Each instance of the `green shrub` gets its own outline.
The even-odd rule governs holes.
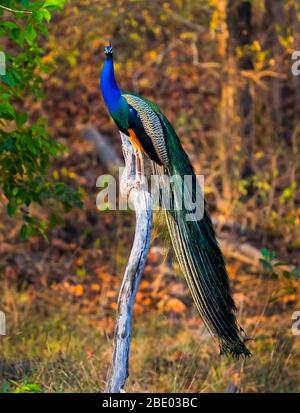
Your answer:
[[[50,67],[42,61],[43,51],[40,45],[41,36],[47,36],[47,26],[54,11],[63,7],[65,0],[46,0],[42,1],[16,0],[1,1],[0,10],[0,46],[5,54],[6,62],[6,73],[0,77],[0,186],[8,201],[7,208],[8,215],[13,217],[17,214],[22,216],[25,222],[21,230],[22,238],[38,231],[45,236],[45,223],[30,213],[29,206],[33,203],[43,206],[48,202],[55,201],[55,214],[60,205],[66,213],[75,205],[79,207],[81,203],[78,193],[64,183],[50,179],[46,172],[52,158],[66,149],[62,145],[50,137],[44,119],[30,120],[29,113],[21,107],[25,99],[33,102],[43,98],[42,83],[42,74],[49,71]]]

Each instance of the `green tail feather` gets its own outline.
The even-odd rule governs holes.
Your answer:
[[[180,210],[172,209],[166,212],[166,218],[171,240],[182,271],[185,277],[196,306],[208,329],[212,335],[218,339],[221,354],[229,354],[235,357],[252,355],[245,345],[246,339],[242,339],[243,331],[238,325],[236,319],[234,302],[231,295],[228,277],[223,257],[217,242],[212,222],[206,210],[202,219],[197,221],[188,221],[184,218],[187,212],[184,208]],[[170,163],[168,172],[171,176],[178,175],[182,178],[186,175],[191,175],[196,186],[196,178],[192,167],[172,126],[164,116],[156,110],[164,129]],[[172,198],[174,204],[181,195],[181,190],[175,183],[172,187]],[[194,201],[195,193],[195,185],[190,200]]]

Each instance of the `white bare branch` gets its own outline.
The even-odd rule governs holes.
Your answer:
[[[122,392],[129,373],[129,357],[131,332],[132,314],[134,302],[146,261],[150,244],[152,221],[152,202],[150,194],[143,185],[133,185],[136,180],[136,169],[135,154],[133,148],[125,135],[121,134],[122,144],[125,161],[125,170],[121,180],[122,191],[128,193],[126,188],[130,188],[129,199],[135,210],[136,216],[136,225],[135,236],[130,256],[125,272],[118,299],[118,310],[114,340],[113,361],[105,392],[109,393],[117,393]]]

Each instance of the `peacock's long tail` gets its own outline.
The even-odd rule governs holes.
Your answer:
[[[189,212],[186,207],[176,209],[176,204],[182,196],[182,186],[176,178],[171,185],[171,209],[165,211],[167,224],[174,250],[181,269],[185,277],[196,306],[206,326],[212,335],[218,339],[221,354],[229,354],[235,357],[252,355],[245,345],[246,340],[243,336],[243,330],[237,323],[235,312],[235,305],[231,295],[228,276],[225,265],[223,256],[218,244],[212,222],[205,208],[202,219],[192,221],[186,219]],[[164,130],[170,163],[166,171],[172,176],[191,176],[193,181],[192,190],[185,192],[185,204],[192,204],[196,199],[196,176],[187,156],[182,148],[179,140],[172,126],[163,115],[161,120]],[[156,167],[156,172],[165,173],[161,167]]]

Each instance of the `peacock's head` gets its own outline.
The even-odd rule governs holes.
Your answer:
[[[104,49],[105,53],[107,57],[110,56],[112,56],[113,52],[113,49],[110,41],[108,41],[107,44]]]

